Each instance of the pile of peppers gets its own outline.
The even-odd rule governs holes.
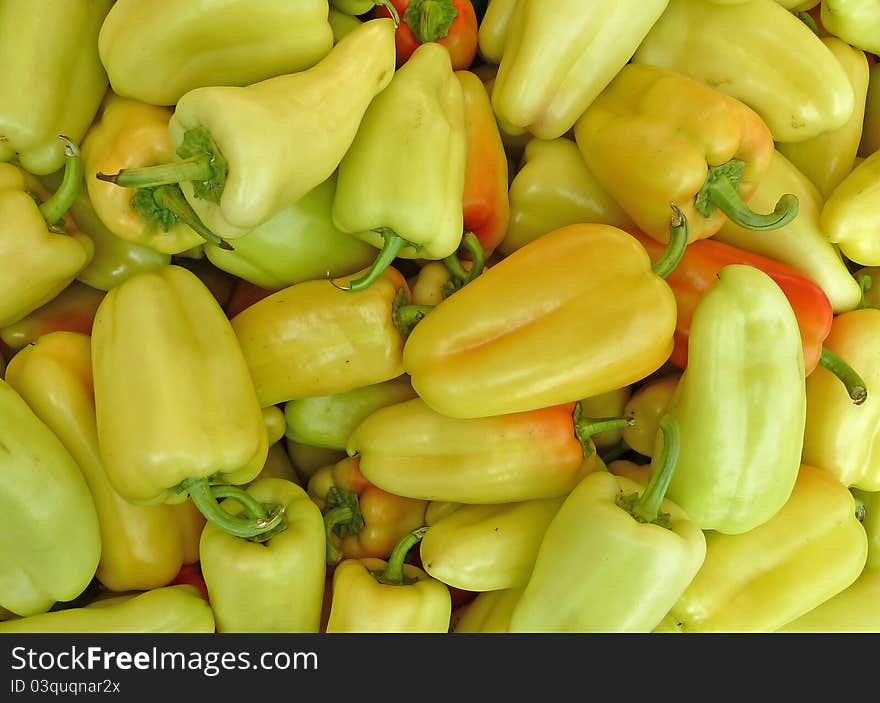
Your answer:
[[[857,0],[156,0],[35,0],[0,2],[0,502],[0,632],[516,633],[521,632],[880,632],[880,2]]]

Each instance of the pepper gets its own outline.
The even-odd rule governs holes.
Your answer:
[[[284,444],[288,454],[298,474],[307,481],[315,473],[323,467],[334,464],[346,457],[346,453],[342,451],[313,446],[286,439]]]
[[[267,290],[274,291],[303,281],[350,274],[367,266],[375,256],[375,249],[368,244],[336,228],[332,221],[331,208],[336,189],[335,173],[291,205],[235,242],[234,251],[212,244],[205,246],[206,256],[215,266],[235,276]]]
[[[360,472],[358,458],[347,458],[318,470],[308,481],[308,494],[324,515],[327,563],[334,567],[344,558],[388,558],[396,545],[407,533],[424,525],[427,501],[411,499],[386,492],[371,484]]]
[[[95,417],[89,336],[81,333],[58,331],[43,336],[17,353],[8,364],[6,380],[29,405],[34,412],[61,441],[78,465],[87,483],[93,499],[101,534],[101,553],[95,576],[104,586],[113,591],[146,590],[168,585],[184,565],[198,561],[198,542],[205,520],[191,502],[179,505],[137,506],[125,500],[111,486],[100,457]]]
[[[669,357],[675,325],[675,297],[666,282],[651,271],[647,252],[635,238],[614,227],[598,224],[579,224],[551,231],[512,253],[430,311],[406,339],[402,364],[419,396],[434,410],[449,417],[476,418],[533,410],[568,403],[626,386],[656,371]]]
[[[46,193],[35,178],[11,164],[0,163],[0,257],[9,264],[4,274],[0,291],[0,327],[11,325],[51,300],[69,285],[75,277],[89,262],[93,254],[93,246],[90,239],[72,227],[68,228],[65,214],[76,196],[81,180],[81,159],[77,147],[67,139],[67,159],[64,182],[51,198],[45,199]]]
[[[92,121],[107,88],[107,76],[98,55],[97,41],[100,28],[114,0],[95,0],[91,2],[70,2],[66,0],[45,0],[37,4],[4,3],[0,11],[0,33],[3,37],[0,63],[0,162],[16,159],[25,170],[33,174],[45,175],[61,169],[65,162],[65,147],[56,137],[61,133],[78,145]]]
[[[706,541],[702,532],[676,503],[663,497],[675,469],[679,445],[676,419],[668,416],[661,421],[663,448],[652,462],[652,476],[647,487],[603,470],[586,476],[566,498],[549,525],[540,546],[533,571],[513,611],[509,632],[649,632],[660,622],[700,569],[706,552]]]
[[[388,561],[372,558],[344,560],[334,569],[331,605],[326,633],[448,633],[452,608],[449,589],[416,566],[404,563],[407,552],[423,537],[425,527],[409,533],[396,545]]]
[[[71,601],[87,588],[95,573],[101,553],[101,538],[94,502],[78,466],[59,439],[28,406],[24,399],[5,381],[0,381],[0,413],[4,419],[0,429],[0,443],[5,449],[0,458],[4,521],[4,537],[0,562],[0,607],[24,617],[46,612],[58,601]]]
[[[879,351],[877,337],[880,332],[880,309],[866,308],[848,312],[835,317],[829,335],[825,341],[826,347],[849,363],[855,371],[861,374],[867,384],[868,397],[863,405],[855,407],[835,377],[824,369],[818,369],[806,380],[807,414],[803,445],[803,462],[825,469],[846,486],[852,486],[868,491],[880,491],[880,460],[877,453],[878,439],[878,412],[880,401],[870,390],[880,387],[880,372],[875,361]]]
[[[248,0],[207,0],[183,9],[173,0],[154,0],[147,9],[139,0],[117,0],[108,14],[98,37],[98,49],[113,89],[117,94],[155,105],[175,105],[188,91],[205,86],[244,86],[280,75],[301,71],[314,65],[330,51],[333,43],[326,0],[300,0],[296,3],[274,0],[261,4],[259,15],[254,15],[253,6]]]
[[[277,478],[286,480],[300,486],[304,486],[304,482],[292,461],[283,442],[278,442],[269,446],[266,462],[256,480],[264,478]]]
[[[528,580],[546,529],[564,501],[564,496],[548,499],[530,500],[494,505],[465,505],[432,524],[427,531],[419,547],[423,568],[432,577],[450,586],[471,591],[493,591],[524,586]]]
[[[528,132],[542,139],[555,139],[565,134],[629,60],[652,26],[665,10],[669,0],[565,0],[555,3],[551,9],[541,0],[518,0],[511,18],[492,94],[492,102],[502,128],[511,134]]]
[[[308,397],[287,402],[283,407],[287,428],[285,434],[289,439],[314,446],[345,450],[348,445],[349,438],[359,424],[368,416],[381,408],[415,398],[416,394],[406,377],[401,377],[329,395]]]
[[[629,385],[600,394],[579,400],[581,412],[584,417],[600,418],[619,417],[625,415],[625,407],[631,397],[632,391]],[[598,451],[606,450],[618,444],[622,438],[624,432],[631,428],[628,424],[622,427],[604,430],[590,436]]]
[[[868,553],[865,566],[866,570],[878,570],[880,566],[880,493],[864,491],[856,488],[851,488],[850,491],[853,495],[856,502],[857,514],[868,538]]]
[[[238,278],[233,289],[230,299],[224,309],[227,315],[230,319],[254,303],[272,294],[273,290],[267,290],[259,287],[242,278]]]
[[[647,457],[653,456],[660,420],[665,414],[681,378],[681,373],[671,373],[651,380],[640,386],[632,395],[623,410],[622,415],[632,420],[631,424],[622,430],[622,438],[626,446]],[[613,474],[618,472],[609,464],[608,468]]]
[[[880,247],[877,242],[876,232],[880,224],[880,212],[877,207],[877,199],[880,194],[880,150],[867,158],[852,171],[835,189],[825,203],[821,212],[820,223],[823,231],[831,242],[835,243],[849,260],[865,266],[880,266]]]
[[[850,119],[840,128],[826,132],[809,139],[793,143],[780,143],[777,147],[819,190],[823,198],[827,198],[836,187],[852,171],[862,135],[869,76],[869,66],[865,53],[851,46],[837,37],[830,36],[822,39],[844,68],[855,95],[855,105]]]
[[[330,177],[351,145],[369,103],[388,85],[394,72],[393,21],[384,19],[367,22],[343,38],[318,64],[304,71],[280,75],[244,87],[210,86],[190,90],[177,102],[167,130],[177,157],[172,163],[101,175],[97,177],[126,187],[147,188],[178,183],[184,197],[209,231],[227,240],[242,237]]]
[[[875,3],[864,0],[821,0],[821,20],[827,30],[844,41],[863,51],[880,54],[880,7]]]
[[[362,24],[362,20],[357,17],[339,10],[331,3],[329,10],[328,20],[333,34],[333,40],[334,44],[338,43],[345,35],[356,29]],[[373,5],[372,0],[367,0],[371,9]]]
[[[451,619],[453,633],[507,633],[511,615],[522,593],[522,588],[506,589],[479,593],[475,599],[453,612]]]
[[[588,168],[576,144],[570,139],[541,140],[532,138],[525,146],[520,166],[509,187],[510,219],[506,233],[498,248],[501,254],[508,255],[538,237],[561,227],[581,223],[597,223],[610,225],[626,230],[634,227],[631,219],[601,186]]]
[[[270,446],[280,441],[285,435],[287,429],[285,416],[283,411],[279,406],[271,405],[262,408],[262,415],[267,434],[267,443]]]
[[[689,335],[688,362],[667,411],[678,420],[681,430],[681,454],[667,493],[701,529],[735,535],[750,530],[769,520],[787,500],[798,474],[807,411],[803,351],[797,321],[788,300],[773,279],[758,268],[733,263],[720,269],[718,280],[695,307]]]
[[[735,4],[723,4],[698,0],[670,0],[667,9],[647,34],[633,56],[633,63],[663,67],[683,73],[743,102],[754,110],[766,124],[776,142],[797,142],[843,126],[851,118],[855,102],[852,87],[843,68],[832,52],[804,22],[773,0],[756,0]]]
[[[368,287],[396,257],[440,259],[455,253],[462,238],[463,218],[463,197],[467,152],[463,92],[453,70],[448,51],[432,41],[418,47],[406,63],[395,72],[390,84],[369,106],[352,145],[340,162],[332,218],[338,228],[382,248],[375,263],[363,277],[349,283],[352,291]]]
[[[514,11],[518,0],[490,0],[484,16],[479,25],[478,46],[480,57],[489,64],[500,64]]]
[[[862,136],[858,152],[860,157],[867,157],[880,149],[880,63],[874,63],[870,69]]]
[[[670,620],[680,632],[772,632],[801,616],[843,590],[856,580],[865,564],[867,549],[866,533],[857,519],[853,495],[826,471],[803,464],[788,500],[768,521],[742,534],[730,535],[715,531],[706,532],[706,555],[703,565],[679,600],[670,610]]]
[[[247,489],[248,499],[236,505],[232,498],[224,502],[220,508],[238,516],[240,512],[251,513],[253,503],[279,505],[286,518],[286,527],[266,541],[255,542],[232,535],[210,523],[204,529],[200,543],[200,562],[219,632],[318,632],[325,580],[324,530],[320,512],[301,487],[284,479],[264,478],[251,484]]]
[[[837,247],[829,241],[820,222],[823,200],[817,188],[777,150],[773,155],[768,171],[749,201],[756,209],[769,208],[784,194],[794,194],[798,200],[798,214],[795,220],[774,232],[772,236],[743,228],[732,222],[725,222],[713,239],[790,265],[801,271],[821,286],[831,303],[835,313],[851,310],[858,305],[861,295],[860,288],[851,274]]]
[[[602,187],[616,200],[642,231],[659,241],[668,241],[668,210],[671,202],[683,210],[690,226],[690,241],[710,237],[728,220],[759,231],[778,229],[796,217],[798,201],[794,195],[783,196],[768,215],[759,215],[747,204],[768,168],[774,149],[772,135],[760,117],[744,104],[681,73],[643,64],[625,65],[575,124],[575,139],[586,164]]]
[[[123,595],[97,601],[84,607],[66,609],[0,623],[0,634],[46,633],[53,634],[118,633],[122,634],[145,633],[215,633],[214,616],[210,606],[200,595],[196,587],[184,584],[158,588],[140,593]]]

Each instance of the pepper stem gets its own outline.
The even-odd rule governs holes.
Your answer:
[[[215,500],[220,500],[226,498],[230,498],[237,501],[243,508],[244,512],[249,518],[260,519],[266,519],[266,511],[264,506],[252,496],[246,492],[236,487],[223,484],[225,485],[214,485],[210,486],[211,493]]]
[[[670,235],[668,244],[664,252],[652,266],[652,271],[658,276],[665,279],[676,267],[685,253],[688,242],[689,234],[688,222],[686,216],[678,206],[673,204],[672,207],[674,214],[670,222]]]
[[[214,489],[205,477],[198,479],[186,479],[178,486],[178,492],[187,492],[191,500],[207,520],[223,531],[238,537],[255,541],[265,541],[286,528],[286,518],[281,506],[261,506],[261,508],[268,507],[263,517],[241,517],[227,512],[216,501]],[[228,486],[222,490],[226,497],[236,498],[248,511],[248,506],[253,507],[252,498],[239,488]]]
[[[374,577],[381,583],[388,585],[405,585],[407,582],[404,576],[403,569],[405,559],[410,550],[421,540],[429,528],[425,526],[407,533],[397,544],[388,559],[385,570],[373,572]]]
[[[663,439],[661,451],[656,452],[651,462],[652,472],[647,486],[642,494],[632,506],[632,515],[641,522],[652,523],[657,520],[662,502],[664,498],[675,469],[680,449],[680,434],[678,422],[673,415],[664,415],[659,424]]]
[[[401,334],[404,339],[408,337],[412,330],[434,307],[433,305],[417,305],[408,303],[405,289],[401,288],[398,292],[393,303],[392,318],[395,326]]]
[[[709,217],[717,206],[732,222],[746,229],[761,231],[768,231],[781,228],[793,220],[798,213],[798,197],[792,194],[785,194],[778,201],[772,213],[764,215],[753,212],[741,197],[737,189],[745,167],[744,161],[733,160],[719,166],[710,167],[706,182],[696,197],[695,208],[706,217]]]
[[[152,195],[157,206],[172,213],[181,221],[202,237],[208,242],[226,250],[233,250],[232,246],[217,235],[204,224],[186,199],[178,184],[167,184],[159,186],[152,190]]]
[[[49,228],[58,222],[73,204],[79,193],[83,178],[83,167],[81,154],[76,144],[66,136],[59,136],[65,143],[65,168],[62,183],[53,195],[38,207]]]
[[[336,546],[334,536],[334,530],[337,526],[351,521],[353,517],[353,511],[349,506],[341,505],[327,511],[324,515],[326,554],[326,561],[329,566],[333,566],[339,563],[343,557],[342,551]]]
[[[188,159],[146,167],[130,169],[124,169],[114,174],[97,173],[96,177],[100,180],[112,183],[122,187],[136,188],[143,187],[155,187],[170,184],[175,184],[185,181],[197,181],[208,180],[213,176],[212,157],[208,154],[199,154]]]
[[[841,358],[824,346],[820,354],[819,363],[838,378],[845,386],[848,393],[854,404],[859,405],[863,404],[867,398],[867,390],[865,382],[857,372]]]
[[[572,417],[575,434],[579,440],[584,450],[584,456],[588,457],[596,451],[590,437],[601,432],[629,427],[634,425],[634,418],[628,417],[582,418],[582,403],[578,402],[575,406]]]
[[[410,28],[420,44],[434,41],[447,36],[453,22],[458,15],[458,11],[455,7],[452,0],[411,0],[404,13],[404,20]]]
[[[359,291],[364,290],[377,280],[392,263],[402,249],[412,244],[401,237],[388,227],[376,230],[384,238],[384,244],[375,260],[364,276],[350,282],[348,287],[341,289],[349,291]]]
[[[471,232],[467,232],[462,238],[460,246],[471,254],[471,266],[469,270],[464,268],[462,261],[457,257],[457,252],[443,259],[443,263],[451,274],[451,278],[444,287],[443,292],[444,297],[447,297],[471,282],[482,273],[485,265],[485,256],[483,248],[478,238]]]
[[[868,307],[865,298],[865,294],[870,291],[873,285],[873,280],[871,276],[867,274],[861,274],[857,279],[860,289],[860,301],[856,309],[861,309]]]
[[[857,519],[860,523],[864,523],[867,516],[867,510],[865,502],[858,498],[854,498],[855,510],[855,515]]]
[[[324,521],[326,533],[326,556],[328,565],[332,566],[339,562],[344,555],[335,545],[334,534],[342,538],[360,533],[366,526],[360,510],[359,499],[356,492],[332,486],[328,490],[325,497],[324,514]]]
[[[378,5],[384,7],[388,12],[391,16],[396,28],[400,26],[400,17],[398,11],[390,0],[379,0],[373,4]]]

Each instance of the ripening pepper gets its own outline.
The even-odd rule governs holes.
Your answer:
[[[478,50],[482,59],[489,64],[500,64],[514,11],[518,0],[490,0],[483,19],[479,22]]]
[[[304,70],[321,60],[331,49],[334,40],[328,20],[328,0],[270,0],[261,4],[257,15],[250,0],[206,0],[182,7],[176,0],[152,0],[148,8],[137,0],[117,0],[101,28],[98,48],[112,87],[117,94],[155,105],[175,105],[187,91],[205,86],[243,86],[276,76]]]
[[[394,73],[394,23],[383,19],[367,22],[343,38],[318,64],[304,71],[276,76],[244,87],[210,86],[192,89],[178,100],[167,128],[177,159],[165,164],[98,176],[125,187],[146,188],[178,183],[186,199],[208,230],[227,240],[242,237],[329,178],[352,143],[366,109],[376,95],[388,85]]]
[[[524,586],[529,578],[541,543],[548,526],[565,499],[560,497],[491,505],[465,505],[430,525],[420,545],[422,568],[432,577],[450,586],[475,592],[492,591]]]
[[[8,364],[6,380],[22,397],[36,414],[59,438],[79,466],[92,494],[101,532],[101,556],[95,577],[111,591],[147,590],[170,584],[183,565],[198,561],[198,542],[205,520],[191,502],[178,505],[137,506],[125,500],[112,488],[101,461],[96,427],[91,364],[90,338],[85,334],[61,331],[47,334],[17,353]]]
[[[191,633],[214,634],[215,622],[211,607],[201,596],[195,586],[183,584],[153,589],[141,593],[127,594],[96,601],[84,607],[66,609],[0,623],[0,634],[46,633],[53,634],[117,633],[122,634],[145,633]]]
[[[309,478],[307,491],[310,497],[320,509],[324,517],[327,564],[334,567],[344,558],[389,558],[395,546],[407,533],[424,525],[427,501],[408,498],[386,492],[370,483],[359,470],[359,459],[347,457],[338,462],[320,469]]]
[[[366,275],[351,283],[352,291],[368,287],[396,257],[441,259],[457,251],[463,232],[463,197],[467,156],[467,140],[463,91],[452,67],[448,51],[437,43],[431,42],[419,46],[407,62],[396,71],[388,87],[373,100],[366,112],[352,144],[340,163],[333,207],[333,221],[338,228],[382,248],[375,263]]]
[[[859,156],[867,157],[880,149],[880,61],[871,66],[870,70],[861,142],[859,148]]]
[[[877,233],[880,228],[880,209],[877,205],[880,194],[880,152],[875,152],[856,167],[833,191],[822,208],[820,221],[822,229],[829,240],[837,245],[848,259],[864,266],[880,266],[880,238]]]
[[[871,0],[821,0],[821,19],[824,26],[829,32],[855,47],[864,51],[880,55],[880,4]]]
[[[821,287],[830,301],[835,314],[850,310],[858,305],[861,295],[860,288],[848,269],[837,247],[828,240],[820,223],[820,213],[823,208],[823,200],[817,188],[785,157],[776,149],[767,172],[749,202],[756,209],[771,208],[783,194],[794,194],[798,200],[798,215],[792,222],[768,235],[762,232],[747,229],[726,221],[713,239],[790,265],[804,273]]]
[[[716,284],[706,292],[695,308],[689,334],[688,363],[666,411],[680,422],[681,453],[667,493],[679,505],[700,528],[733,535],[751,530],[770,519],[788,499],[798,474],[807,408],[803,351],[797,320],[787,298],[771,277],[759,269],[738,263],[721,267]]]
[[[457,609],[453,613],[451,619],[453,633],[507,633],[512,613],[523,591],[521,587],[479,593],[475,599]]]
[[[678,205],[688,220],[691,241],[713,236],[727,220],[761,231],[776,229],[791,221],[797,213],[797,200],[792,196],[781,198],[769,215],[756,214],[747,204],[768,168],[774,151],[772,135],[760,117],[744,104],[681,73],[654,66],[630,63],[622,69],[576,122],[573,134],[586,164],[604,190],[617,201],[642,231],[661,242],[668,241],[668,216],[670,204]]]
[[[72,600],[85,590],[94,576],[101,553],[101,536],[94,502],[79,467],[59,439],[6,381],[0,381],[0,414],[4,418],[0,428],[0,445],[5,448],[0,457],[0,494],[4,523],[0,569],[0,607],[23,617],[48,611],[56,602]]]
[[[520,167],[514,176],[509,188],[510,220],[506,233],[498,248],[502,254],[507,255],[538,237],[561,227],[581,223],[597,223],[610,225],[626,230],[634,227],[633,222],[612,197],[605,192],[588,168],[575,142],[569,139],[541,140],[533,138],[526,143]]]
[[[228,319],[210,291],[191,271],[171,264],[158,272],[137,274],[108,292],[99,308],[93,325],[92,348],[97,427],[101,457],[111,484],[127,501],[143,504],[183,502],[189,495],[203,512],[211,503],[209,482],[244,484],[258,475],[267,455],[267,432],[248,369]]]
[[[824,132],[812,138],[792,143],[780,143],[777,147],[819,190],[825,199],[852,170],[861,140],[869,77],[869,66],[865,53],[853,47],[835,36],[822,39],[844,68],[854,92],[855,100],[853,112],[849,120],[837,129]]]
[[[407,553],[423,536],[425,527],[409,533],[397,543],[388,561],[372,558],[343,560],[335,569],[333,575],[331,605],[326,633],[448,633],[452,608],[450,592],[446,585],[432,578],[420,568],[403,562]]]
[[[503,52],[492,92],[492,103],[503,131],[515,134],[527,131],[542,139],[555,139],[564,135],[630,59],[642,40],[664,11],[670,0],[561,0],[549,8],[545,0],[519,0],[513,12],[503,46]]]
[[[416,394],[407,377],[401,377],[329,395],[308,397],[287,402],[283,407],[287,428],[285,434],[289,439],[314,446],[343,450],[347,448],[349,438],[360,423],[368,416],[381,408],[415,398]]]
[[[742,534],[730,535],[715,531],[706,531],[706,556],[701,568],[669,614],[674,627],[680,632],[772,632],[801,616],[851,585],[859,576],[865,563],[867,550],[865,531],[857,519],[854,500],[850,492],[827,472],[808,465],[802,465],[789,499],[769,520]]]
[[[206,256],[216,267],[265,289],[273,291],[304,281],[349,274],[367,267],[375,256],[375,249],[368,244],[336,228],[332,220],[331,209],[336,187],[335,173],[295,202],[235,242],[233,251],[214,244],[205,245]]]
[[[314,633],[318,631],[323,597],[325,574],[324,527],[320,511],[300,486],[282,479],[266,478],[252,483],[244,496],[226,501],[221,508],[234,515],[251,513],[253,504],[281,506],[284,523],[267,541],[255,542],[229,534],[212,523],[206,525],[200,540],[200,563],[219,632],[287,632]]]
[[[685,589],[702,565],[707,546],[702,531],[690,520],[684,510],[663,495],[675,470],[679,443],[675,419],[667,416],[661,423],[663,450],[654,456],[651,479],[647,487],[603,470],[586,476],[566,498],[547,529],[540,546],[534,568],[511,617],[509,632],[649,632],[660,622]]]
[[[675,298],[666,281],[652,272],[647,252],[635,238],[614,227],[598,224],[581,224],[557,229],[518,249],[431,310],[406,339],[402,364],[419,396],[435,411],[452,417],[473,418],[527,411],[572,402],[631,384],[657,370],[669,357],[675,325]]]
[[[633,56],[633,63],[654,65],[681,72],[745,103],[761,117],[777,142],[797,142],[842,127],[852,115],[855,102],[852,87],[843,68],[832,52],[804,22],[773,0],[753,0],[737,4],[723,4],[701,0],[670,0],[667,9],[651,29]]]
[[[638,453],[648,457],[653,456],[660,420],[665,414],[681,378],[681,373],[671,373],[648,381],[636,390],[624,407],[622,415],[632,420],[632,424],[622,429],[622,438],[626,445]],[[613,473],[618,473],[611,465],[618,462],[612,462],[608,468]]]
[[[107,76],[98,55],[97,40],[103,22],[114,0],[95,0],[72,2],[68,0],[38,0],[30,3],[4,2],[0,6],[0,34],[3,38],[0,48],[0,162],[16,159],[23,168],[33,174],[45,175],[60,169],[65,163],[65,146],[56,138],[61,133],[78,145],[92,121],[107,88]]]

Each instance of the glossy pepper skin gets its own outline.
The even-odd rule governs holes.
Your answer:
[[[793,221],[769,235],[763,232],[746,229],[730,221],[725,222],[713,239],[790,265],[801,271],[821,286],[831,303],[835,313],[851,310],[858,305],[861,295],[858,284],[850,273],[836,245],[830,242],[820,221],[820,214],[823,208],[823,200],[817,188],[784,156],[777,150],[773,155],[769,168],[749,202],[750,206],[759,211],[771,208],[783,194],[794,194],[798,199],[798,215]]]
[[[406,341],[402,363],[420,397],[437,412],[454,417],[483,417],[526,411],[567,403],[628,385],[660,368],[671,352],[676,313],[674,295],[663,279],[652,273],[646,251],[633,236],[613,227],[599,224],[582,224],[561,228],[543,236],[512,253],[437,306],[419,322]]]
[[[824,204],[821,214],[821,226],[828,239],[836,244],[848,259],[864,266],[880,266],[880,246],[876,232],[880,226],[880,212],[877,207],[877,201],[880,194],[880,152],[876,152],[861,163],[838,185]]]
[[[638,388],[624,406],[623,415],[632,419],[634,424],[622,430],[622,438],[626,445],[640,454],[649,457],[653,456],[658,434],[659,422],[666,411],[681,378],[681,373],[672,373],[649,381]],[[611,462],[608,469],[613,473],[618,473],[612,465],[618,462]]]
[[[68,633],[72,634],[93,633],[194,633],[213,634],[215,630],[214,616],[210,606],[200,595],[196,587],[188,585],[174,585],[134,594],[128,594],[97,601],[84,607],[66,609],[0,623],[0,634],[46,633],[51,634]]]
[[[3,37],[0,61],[0,162],[16,158],[23,168],[33,174],[44,175],[58,170],[65,163],[64,147],[56,136],[63,134],[78,144],[92,121],[107,88],[107,76],[98,55],[97,40],[100,27],[113,4],[112,0],[95,0],[88,2],[71,2],[67,0],[40,0],[25,4],[5,1],[0,8],[0,33]]]
[[[481,592],[473,600],[457,609],[453,612],[451,620],[453,633],[507,633],[513,610],[522,594],[523,588],[513,588],[502,590]]]
[[[754,110],[766,124],[777,142],[794,142],[812,138],[823,132],[838,129],[846,123],[854,110],[854,93],[843,68],[833,54],[803,21],[773,0],[754,0],[737,4],[724,4],[702,0],[670,0],[667,9],[648,33],[633,57],[634,63],[654,65],[681,72],[743,102]]]
[[[396,378],[403,373],[404,336],[394,323],[395,300],[409,301],[409,290],[404,277],[395,269],[389,268],[364,291],[353,292],[342,289],[348,279],[307,281],[281,290],[248,307],[233,318],[231,323],[246,361],[261,406],[310,397],[338,393]]]
[[[101,532],[101,557],[95,575],[104,586],[113,591],[147,590],[168,585],[184,565],[198,561],[198,542],[205,520],[191,502],[173,506],[138,506],[128,502],[113,489],[101,461],[96,428],[92,380],[90,338],[85,334],[61,331],[47,334],[17,353],[8,364],[6,379],[61,441],[79,466],[91,492]]]
[[[510,219],[505,235],[498,248],[502,254],[507,255],[542,235],[565,226],[581,223],[597,223],[610,225],[627,230],[635,227],[631,219],[602,187],[587,167],[575,142],[570,139],[541,140],[533,138],[526,144],[520,166],[509,187]]]
[[[669,204],[676,204],[688,219],[690,241],[713,236],[729,216],[712,197],[704,200],[717,174],[724,174],[728,168],[739,168],[739,175],[728,179],[738,200],[747,202],[766,172],[773,153],[773,141],[769,130],[759,116],[744,104],[681,73],[653,66],[631,64],[624,66],[578,120],[574,129],[576,141],[587,166],[600,184],[620,205],[642,231],[661,242],[668,241]]]
[[[491,0],[479,25],[479,34],[478,49],[481,59],[490,64],[500,64],[509,30],[511,20],[518,0]]]
[[[287,521],[286,529],[274,535],[268,541],[257,543],[231,535],[208,523],[203,531],[200,544],[200,562],[219,632],[318,632],[325,576],[324,529],[320,511],[300,486],[282,479],[267,478],[254,482],[246,491],[260,503],[281,505]],[[235,512],[242,508],[230,500],[225,502],[224,509]]]
[[[215,482],[245,484],[259,473],[267,454],[267,432],[247,366],[230,323],[208,288],[191,271],[172,264],[158,272],[136,275],[108,292],[100,306],[93,325],[92,350],[99,447],[107,474],[115,489],[128,501],[144,504],[183,502],[188,494],[176,490],[183,479],[211,477]]]
[[[114,91],[120,95],[155,105],[174,105],[188,91],[205,86],[244,86],[279,75],[301,71],[314,65],[330,51],[333,43],[332,31],[328,22],[328,0],[302,0],[295,3],[273,0],[261,4],[258,18],[254,16],[252,4],[246,0],[209,0],[182,7],[173,0],[155,0],[148,9],[137,0],[117,0],[103,24],[98,41],[100,56]]]
[[[720,270],[716,284],[704,295],[695,309],[689,335],[688,363],[666,412],[677,418],[681,429],[681,452],[667,495],[682,507],[700,528],[728,534],[744,533],[768,521],[788,499],[798,474],[807,408],[802,344],[796,318],[789,303],[779,286],[764,272],[748,265],[730,264]]]
[[[6,520],[0,565],[0,607],[24,617],[48,611],[57,601],[71,601],[85,589],[95,574],[101,552],[100,530],[93,499],[77,464],[58,438],[29,407],[23,398],[6,381],[0,381],[0,408],[4,421],[0,427],[0,440],[7,449],[2,455],[0,500]]]
[[[687,364],[689,330],[694,311],[702,297],[715,284],[719,272],[727,265],[736,264],[751,266],[764,272],[778,285],[788,300],[796,316],[801,337],[806,375],[811,374],[819,362],[823,342],[831,330],[833,311],[831,304],[821,287],[796,268],[708,238],[689,245],[675,269],[666,279],[676,296],[677,312],[675,343],[670,361],[683,370]],[[643,235],[635,234],[645,247],[652,259],[656,261],[663,253],[665,248]]]
[[[706,557],[701,569],[669,613],[673,623],[680,632],[772,632],[804,614],[846,588],[857,579],[865,563],[867,551],[866,534],[856,516],[854,500],[850,492],[826,471],[803,464],[789,499],[768,521],[742,534],[728,535],[715,531],[706,531]]]
[[[653,25],[665,10],[669,0],[565,0],[554,4],[551,12],[542,0],[518,0],[506,32],[502,55],[492,94],[492,102],[502,128],[513,135],[527,131],[542,139],[554,139],[564,135],[627,62]]]
[[[322,512],[326,529],[328,563],[335,565],[344,558],[357,558],[370,557],[387,559],[398,542],[409,532],[425,524],[426,501],[407,498],[386,492],[372,484],[360,472],[358,458],[348,457],[315,472],[308,481],[308,494]],[[348,514],[330,513],[338,508],[349,508]]]
[[[880,54],[880,6],[868,0],[821,0],[821,19],[824,26],[827,30],[844,41],[859,49],[876,54]]]
[[[851,367],[861,374],[868,388],[868,399],[861,405],[855,406],[837,379],[829,371],[819,368],[807,380],[807,415],[803,446],[803,461],[826,470],[845,485],[868,491],[880,491],[880,437],[877,432],[880,401],[871,391],[880,388],[880,375],[876,362],[878,350],[877,340],[880,333],[880,309],[866,308],[848,312],[835,317],[825,346],[849,363]]]

